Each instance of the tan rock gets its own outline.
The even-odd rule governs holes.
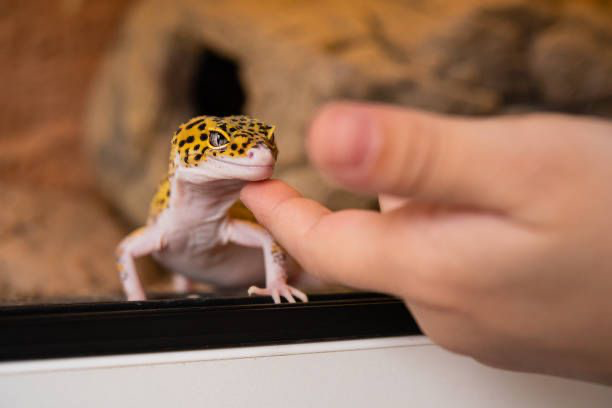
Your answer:
[[[14,184],[19,183],[41,187],[94,193],[95,180],[87,159],[82,152],[81,137],[78,136],[78,126],[71,120],[64,120],[58,119],[13,134],[9,138],[0,139],[0,182]]]
[[[120,283],[115,269],[114,250],[123,233],[106,209],[89,197],[54,191],[30,189],[1,184],[2,192],[0,218],[0,303],[38,301],[94,300],[98,298],[121,298]],[[160,281],[159,277],[153,276],[153,281]]]
[[[17,182],[83,191],[95,189],[93,174],[87,166],[81,151],[82,130],[80,129],[86,98],[97,67],[115,33],[122,14],[131,1],[125,0],[109,0],[98,2],[91,2],[56,0],[32,0],[28,1],[2,2],[0,14],[0,75],[2,87],[2,108],[0,114],[0,181]]]
[[[607,24],[587,16],[582,18],[569,19],[548,29],[537,38],[531,50],[530,68],[532,76],[536,78],[539,90],[548,104],[562,110],[604,115],[612,115],[612,29],[608,20]]]

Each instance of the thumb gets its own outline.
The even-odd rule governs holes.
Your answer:
[[[461,205],[470,205],[504,209],[511,199],[507,183],[512,183],[524,175],[519,170],[528,171],[529,158],[525,154],[525,149],[516,149],[517,136],[505,134],[513,131],[515,126],[500,126],[501,122],[517,119],[465,119],[379,105],[348,103],[334,103],[323,108],[315,118],[309,134],[308,147],[310,158],[327,177],[353,190],[371,193],[381,193]]]

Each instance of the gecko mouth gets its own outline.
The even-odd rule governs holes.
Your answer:
[[[209,157],[208,160],[212,160],[218,162],[235,166],[238,166],[244,168],[270,169],[274,169],[274,164],[256,164],[238,163],[234,161],[229,160],[225,160],[218,158],[213,157]]]

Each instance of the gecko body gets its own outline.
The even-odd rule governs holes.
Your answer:
[[[250,286],[248,294],[270,295],[278,304],[282,297],[293,303],[296,298],[307,302],[306,294],[288,285],[287,255],[264,228],[256,222],[248,210],[238,200],[239,192],[247,182],[268,179],[272,174],[278,153],[274,138],[274,127],[246,116],[231,116],[227,117],[201,116],[192,119],[179,127],[172,139],[167,177],[161,183],[151,203],[147,224],[126,237],[117,248],[117,263],[123,288],[128,300],[144,300],[146,296],[136,270],[134,259],[149,254],[173,273],[174,285],[177,292],[188,292],[194,281],[201,281],[220,287],[238,287],[261,281],[265,275],[265,287]]]

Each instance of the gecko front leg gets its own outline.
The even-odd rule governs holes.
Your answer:
[[[129,234],[119,245],[116,252],[117,256],[117,266],[125,295],[129,301],[144,300],[147,298],[144,291],[135,266],[134,258],[140,257],[162,249],[162,239],[161,235],[157,229],[153,227],[142,227]]]
[[[261,248],[263,250],[265,267],[266,288],[259,288],[255,286],[250,287],[248,291],[249,295],[255,294],[271,296],[275,303],[281,303],[281,295],[291,303],[295,303],[294,296],[306,303],[308,299],[304,293],[293,287],[287,284],[287,256],[283,249],[277,244],[269,233],[264,228],[257,224],[247,221],[231,219],[227,225],[227,236],[229,241],[244,246]]]

